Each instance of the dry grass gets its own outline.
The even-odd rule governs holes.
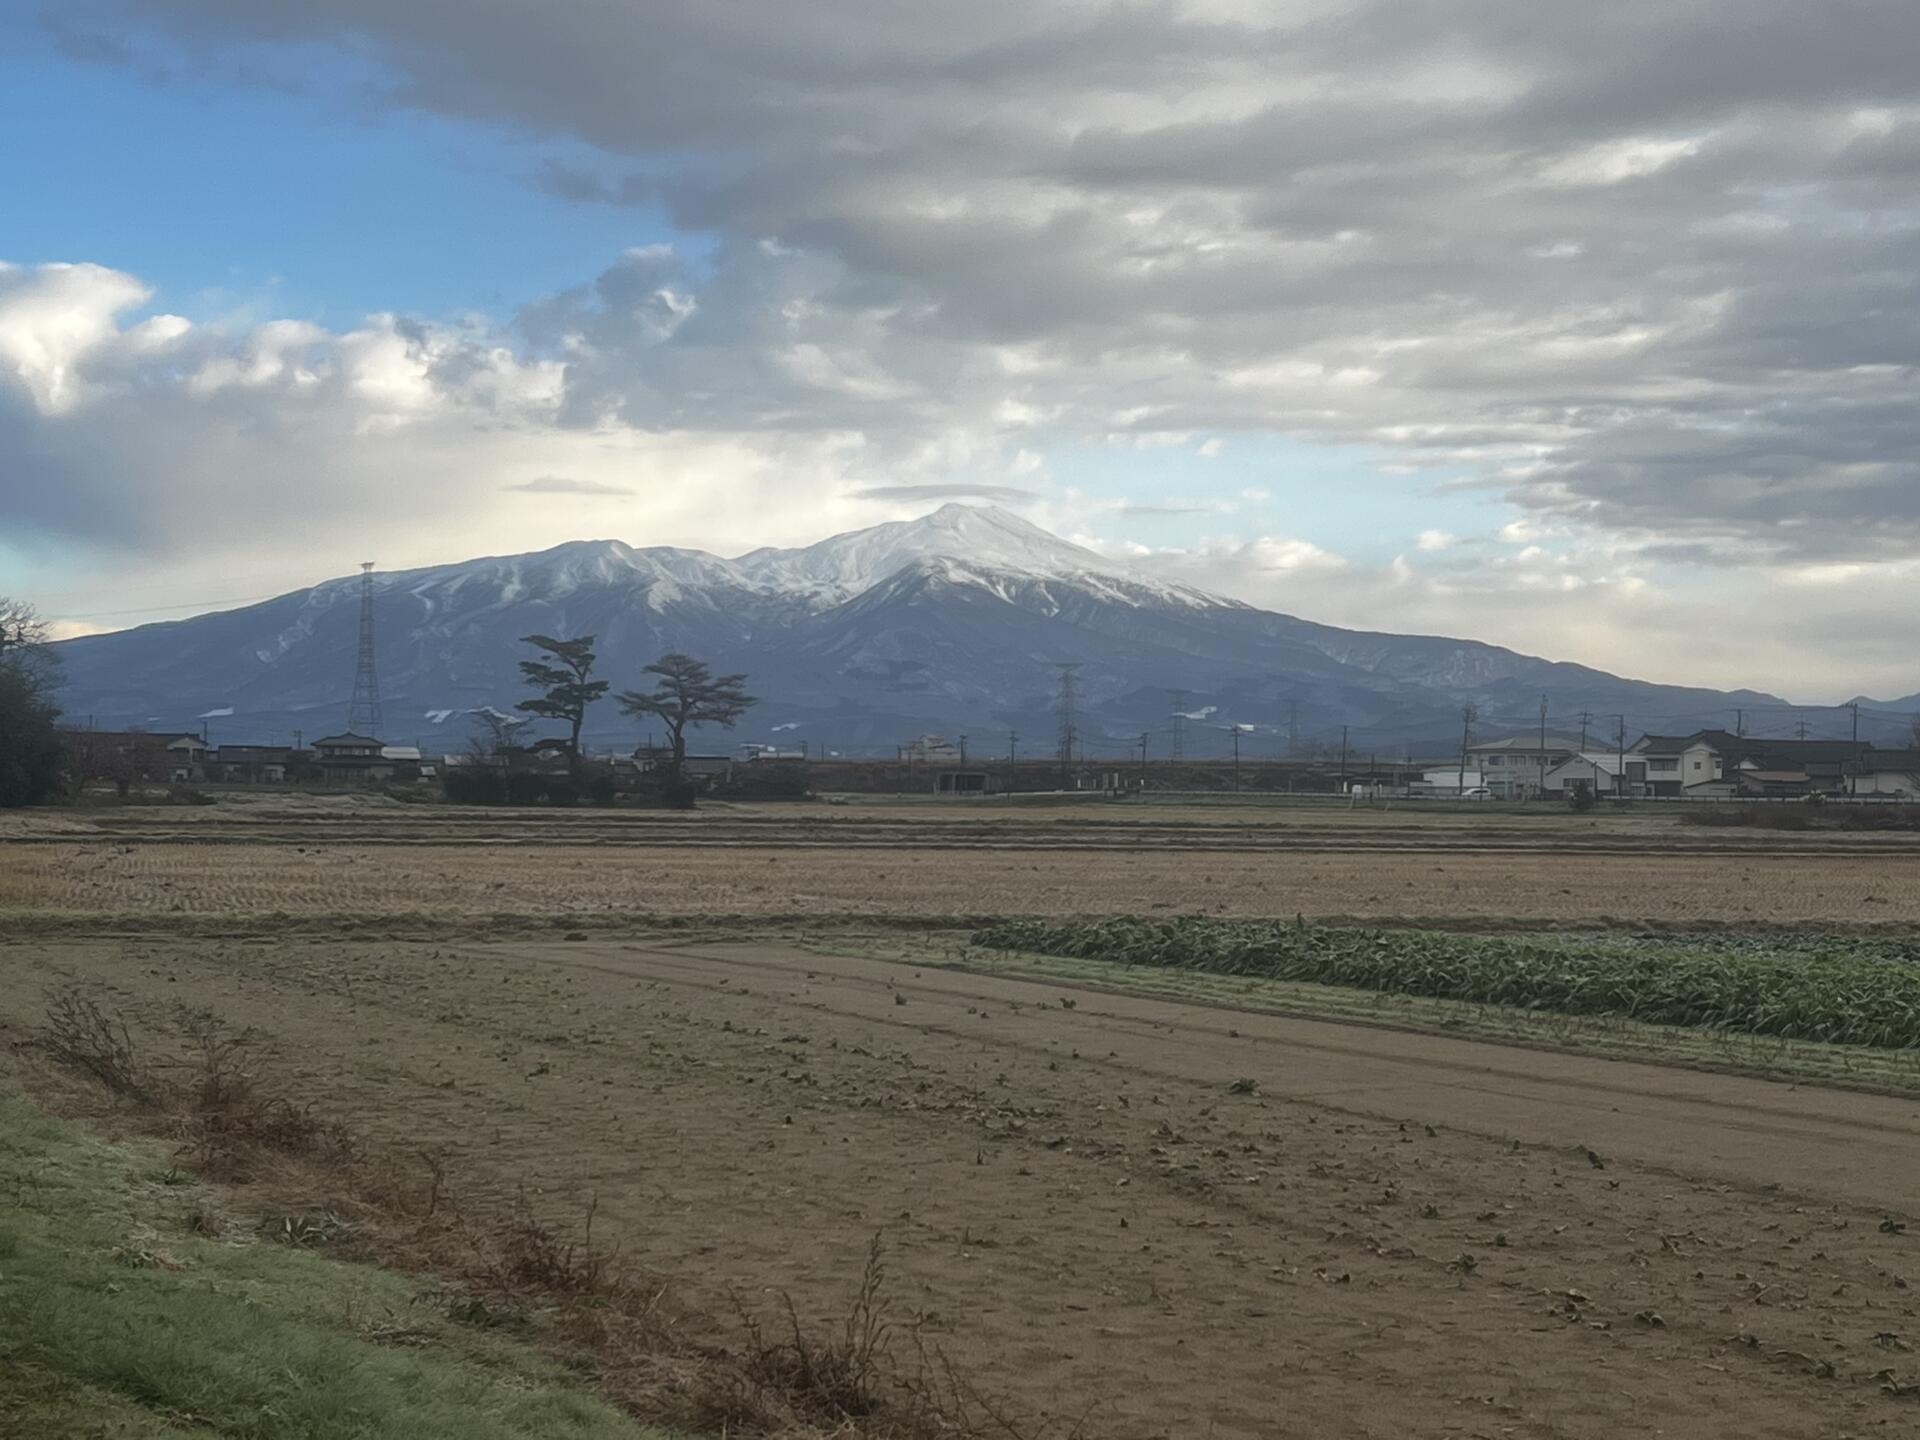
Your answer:
[[[876,1234],[842,1321],[811,1331],[787,1297],[777,1327],[738,1303],[735,1337],[679,1309],[666,1280],[630,1264],[593,1238],[594,1202],[573,1234],[541,1214],[523,1186],[509,1208],[464,1203],[442,1156],[363,1144],[345,1125],[276,1090],[257,1060],[256,1036],[204,1011],[183,1012],[176,1027],[179,1059],[148,1059],[125,1022],[84,992],[58,992],[36,1037],[43,1055],[120,1103],[119,1120],[176,1142],[183,1162],[226,1189],[233,1208],[253,1211],[262,1238],[297,1248],[324,1248],[444,1281],[448,1317],[484,1328],[512,1327],[588,1374],[603,1393],[644,1422],[745,1440],[1051,1440],[1081,1433],[1022,1421],[962,1377],[909,1326],[912,1358],[896,1354],[881,1235]],[[187,1219],[193,1232],[219,1236],[235,1222],[225,1210],[202,1207]]]

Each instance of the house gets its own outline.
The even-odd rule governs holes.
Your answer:
[[[413,781],[425,776],[430,778],[436,773],[433,765],[427,763],[420,747],[416,745],[384,745],[381,749],[381,758],[393,764],[393,778],[403,781]]]
[[[286,781],[294,761],[294,752],[287,746],[221,744],[208,767],[225,784],[280,784]]]
[[[1905,797],[1920,797],[1920,749],[1868,749],[1861,755],[1853,779],[1853,792],[1857,794]]]
[[[176,783],[185,783],[206,778],[206,762],[210,752],[210,746],[199,735],[181,734],[169,740],[166,745],[170,780]]]
[[[1705,730],[1682,736],[1645,735],[1628,751],[1628,792],[1667,798],[1711,798],[1726,795],[1778,795],[1849,792],[1875,752],[1870,745],[1849,740],[1789,739],[1741,736],[1722,730]]]
[[[313,741],[314,763],[327,784],[375,783],[392,778],[398,765],[384,756],[384,744],[376,738],[344,733]]]
[[[80,788],[94,780],[111,780],[123,794],[134,784],[169,782],[192,778],[196,764],[204,764],[206,747],[199,737],[174,732],[116,731],[69,729],[60,733],[71,783]],[[192,742],[178,750],[172,747],[181,742]]]
[[[1620,794],[1627,765],[1617,751],[1590,750],[1575,755],[1549,770],[1541,780],[1543,793],[1552,797],[1564,797],[1578,785],[1584,784],[1597,796]]]
[[[1627,761],[1627,793],[1660,798],[1680,798],[1690,786],[1710,785],[1723,780],[1725,769],[1741,757],[1732,747],[1723,745],[1718,738],[1726,732],[1705,731],[1686,736],[1644,735],[1630,750]]]
[[[1542,795],[1544,778],[1554,768],[1582,753],[1584,747],[1579,740],[1549,733],[1543,737],[1537,733],[1517,735],[1467,746],[1469,768],[1482,770],[1486,776],[1486,786],[1496,798],[1521,799]]]

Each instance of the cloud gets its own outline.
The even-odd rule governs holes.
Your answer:
[[[914,485],[878,485],[862,487],[851,492],[853,499],[918,503],[942,503],[950,500],[981,499],[1020,502],[1035,498],[1035,492],[1017,487],[990,484],[943,483]]]
[[[509,491],[534,494],[595,496],[627,496],[635,493],[632,487],[578,478],[548,475],[501,487]]]
[[[1446,550],[1458,543],[1458,536],[1442,529],[1429,529],[1421,532],[1415,542],[1417,549],[1424,552],[1434,552]]]
[[[494,323],[428,324],[397,308],[335,333],[293,321],[231,335],[142,312],[152,299],[140,277],[93,267],[0,273],[0,457],[17,480],[0,519],[86,540],[239,549],[261,498],[337,494],[441,543],[544,523],[504,488],[531,474],[655,476],[636,524],[716,539],[751,520],[773,542],[878,517],[882,506],[981,494],[972,477],[1016,477],[1013,456],[1116,438],[1185,464],[1248,433],[1363,446],[1411,470],[1442,468],[1519,512],[1511,543],[1540,552],[1474,577],[1424,568],[1451,554],[1415,548],[1409,566],[1448,601],[1418,614],[1480,632],[1513,625],[1513,597],[1568,594],[1566,651],[1593,633],[1584,614],[1630,615],[1629,581],[1688,598],[1729,628],[1777,574],[1843,562],[1879,575],[1920,546],[1920,414],[1910,395],[1919,346],[1920,7],[1864,0],[1841,23],[1802,0],[1664,0],[1660,5],[1556,6],[1513,0],[1421,11],[1390,0],[1257,7],[1237,0],[981,0],[955,28],[930,9],[834,0],[812,4],[538,6],[471,0],[451,27],[445,0],[337,0],[295,8],[224,0],[72,0],[60,7],[68,52],[138,68],[160,51],[179,73],[301,75],[296,59],[333,46],[381,77],[338,98],[472,122],[555,148],[531,183],[580,204],[658,207],[699,249],[645,246]],[[1284,547],[1242,556],[1249,574],[1311,577],[1332,608],[1358,604],[1360,564],[1338,568]],[[1871,634],[1892,665],[1900,627],[1853,582],[1821,588],[1844,648]],[[1392,622],[1392,571],[1380,569],[1371,622]],[[1689,571],[1725,577],[1688,592]],[[1563,541],[1587,558],[1557,568]]]
[[[679,227],[716,238],[701,278],[644,259],[528,310],[522,336],[567,359],[567,420],[737,429],[854,429],[871,452],[909,458],[931,445],[994,447],[1022,428],[1135,439],[1260,431],[1376,445],[1476,473],[1520,507],[1592,527],[1699,543],[1746,541],[1785,558],[1902,550],[1920,539],[1920,432],[1906,378],[1920,351],[1920,213],[1910,197],[1920,154],[1920,10],[1886,0],[1855,6],[1843,27],[1796,0],[1693,0],[1600,10],[1501,0],[1413,19],[1393,0],[1272,9],[1194,0],[1149,6],[984,0],[959,30],[927,12],[823,0],[800,22],[771,0],[716,7],[590,6],[562,10],[477,0],[450,29],[441,0],[342,0],[290,10],[225,0],[85,0],[67,31],[111,35],[133,65],[143,45],[226,75],[281,48],[331,44],[386,69],[390,104],[571,142],[536,183],[577,203],[662,205]]]

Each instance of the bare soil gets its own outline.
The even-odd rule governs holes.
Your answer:
[[[1187,912],[1228,915],[1571,921],[1890,924],[1920,923],[1920,847],[1888,846],[1867,853],[1659,852],[1589,854],[1542,845],[1493,853],[1448,842],[1384,853],[1308,843],[1297,849],[1223,850],[1125,844],[1101,849],[1049,848],[1020,842],[954,847],[645,843],[371,844],[320,837],[310,841],[167,843],[145,840],[0,842],[0,911],[215,915],[278,912],[309,915],[426,914],[909,914]]]
[[[296,1090],[374,1134],[447,1153],[503,1199],[524,1185],[556,1217],[597,1204],[596,1234],[622,1243],[719,1315],[733,1294],[759,1309],[784,1290],[809,1318],[842,1310],[874,1231],[890,1238],[896,1314],[1028,1412],[1090,1417],[1088,1434],[1112,1437],[1813,1437],[1915,1433],[1920,1376],[1920,1231],[1904,1228],[1920,1179],[1920,1103],[1214,1009],[803,951],[746,936],[733,942],[33,940],[0,946],[0,1017],[17,1040],[52,988],[78,979],[154,1028],[190,1005],[263,1029]],[[938,882],[972,909],[1020,873],[1011,856],[1001,869]],[[577,884],[671,887],[624,853]],[[455,862],[406,853],[417,889]],[[351,887],[358,866],[337,863],[327,873]],[[203,881],[161,870],[187,896]]]

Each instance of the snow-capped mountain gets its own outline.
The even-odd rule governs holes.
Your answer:
[[[831,537],[812,546],[725,558],[687,549],[597,541],[377,576],[376,631],[388,741],[452,749],[465,741],[475,709],[508,709],[525,694],[516,668],[528,633],[598,636],[599,672],[619,689],[642,684],[641,667],[670,649],[696,654],[722,670],[746,672],[761,702],[735,736],[708,736],[709,743],[772,738],[848,753],[881,753],[922,732],[967,733],[991,749],[1019,731],[1030,755],[1054,748],[1057,664],[1078,661],[1080,729],[1090,752],[1120,753],[1145,733],[1158,752],[1179,690],[1189,755],[1224,751],[1232,727],[1268,753],[1291,727],[1305,740],[1347,732],[1355,750],[1444,749],[1457,738],[1462,705],[1478,707],[1482,734],[1533,726],[1543,692],[1558,715],[1626,713],[1639,728],[1700,728],[1735,706],[1777,703],[1771,696],[1652,685],[1469,641],[1345,631],[1223,599],[1096,554],[996,508],[949,505],[925,517]],[[355,666],[360,579],[351,576],[234,610],[63,643],[66,712],[104,727],[195,728],[208,716],[217,740],[274,742],[342,727]],[[587,738],[601,745],[632,743],[637,729],[607,701],[588,719]]]

